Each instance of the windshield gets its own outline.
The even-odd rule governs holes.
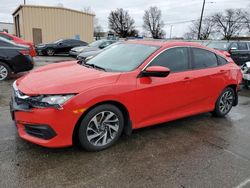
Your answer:
[[[221,50],[225,50],[226,52],[227,48],[228,50],[229,44],[228,42],[212,42],[207,45],[208,47]]]
[[[97,67],[101,67],[107,71],[124,72],[131,71],[135,69],[140,65],[154,52],[159,48],[158,46],[154,46],[139,44],[135,44],[124,43],[120,44],[117,44],[105,50],[101,53],[92,59],[87,62],[87,64],[91,64],[97,66]]]
[[[64,40],[60,39],[54,42],[55,44],[63,41]]]
[[[98,41],[93,42],[87,46],[91,47],[99,47],[104,41],[103,40],[100,40]]]

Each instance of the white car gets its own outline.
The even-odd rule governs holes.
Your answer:
[[[241,66],[241,69],[243,74],[243,78],[244,84],[246,88],[249,88],[250,84],[250,62],[247,62]]]

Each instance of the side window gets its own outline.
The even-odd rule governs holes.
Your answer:
[[[222,57],[221,56],[217,56],[219,66],[220,65],[224,65],[228,63],[228,61]]]
[[[193,60],[192,65],[193,69],[199,69],[212,67],[216,67],[218,65],[217,60],[217,58],[215,54],[209,51],[197,48],[192,48],[193,56]]]
[[[250,50],[250,42],[247,42],[248,46],[248,50]]]
[[[238,45],[238,50],[248,50],[247,43],[245,42],[239,42]]]
[[[184,71],[189,69],[189,63],[188,52],[188,48],[184,47],[179,47],[177,48],[169,49],[162,53],[158,56],[151,62],[150,66],[161,66],[169,68],[171,71],[172,72],[177,72]]]

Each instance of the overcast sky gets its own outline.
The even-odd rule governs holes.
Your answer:
[[[74,9],[78,10],[82,10],[86,7],[90,7],[95,13],[102,27],[106,30],[108,29],[108,23],[107,18],[111,10],[118,8],[123,8],[129,11],[130,15],[135,19],[135,25],[138,30],[143,31],[142,26],[143,22],[142,19],[144,12],[144,10],[151,6],[157,6],[161,8],[163,16],[163,19],[166,25],[164,29],[165,29],[168,38],[170,31],[170,25],[173,25],[173,32],[172,36],[182,36],[188,29],[188,25],[191,23],[175,23],[178,22],[193,20],[199,18],[202,4],[203,0],[121,0],[64,0],[26,0],[26,4],[37,5],[41,5],[56,6],[61,3],[65,7]],[[210,14],[214,12],[221,11],[228,8],[245,8],[249,6],[250,0],[208,0],[205,9],[204,16],[208,16]],[[19,4],[23,3],[23,0],[0,0],[0,21],[5,22],[13,22],[12,17],[12,13],[16,8]]]

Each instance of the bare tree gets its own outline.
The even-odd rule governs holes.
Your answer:
[[[100,38],[101,32],[103,32],[103,28],[102,27],[99,23],[99,22],[98,18],[95,18],[94,23],[94,35],[96,38]]]
[[[95,13],[90,6],[88,7],[83,7],[82,12],[88,13],[91,14],[95,14]]]
[[[109,28],[116,34],[120,37],[124,38],[133,36],[137,33],[135,29],[134,24],[135,22],[133,18],[132,19],[127,11],[121,8],[118,9],[110,12],[110,14],[108,18],[109,24]]]
[[[203,20],[200,33],[200,38],[201,40],[205,40],[209,39],[210,36],[211,38],[211,33],[212,35],[215,31],[215,26],[213,20],[210,18],[208,17],[204,19]],[[198,34],[199,30],[199,26],[200,20],[195,20],[197,21],[193,21],[192,24],[189,29],[189,37],[192,37],[192,39],[195,39]]]
[[[146,31],[150,32],[153,38],[155,39],[164,38],[165,34],[164,29],[163,31],[164,23],[162,20],[162,15],[161,10],[157,7],[150,7],[149,9],[145,10],[144,17],[143,15],[143,20],[144,22],[143,27]]]
[[[245,24],[244,25],[245,14],[243,10],[241,9],[228,9],[223,13],[216,13],[216,14],[212,16],[212,19],[217,28],[217,31],[223,35],[224,39],[230,40],[232,36],[238,35],[242,30],[243,29]]]
[[[197,39],[197,34],[193,32],[189,31],[190,32],[186,32],[183,36],[184,39],[189,40],[193,40]]]
[[[245,19],[246,27],[249,33],[250,33],[250,12],[249,14],[250,10],[250,5],[249,5],[245,12]]]

